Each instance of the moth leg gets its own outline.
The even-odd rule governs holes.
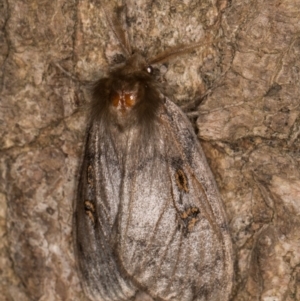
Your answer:
[[[73,80],[77,82],[79,81],[79,79],[75,77],[69,72],[65,69],[58,63],[53,63],[55,62],[51,63],[55,66],[66,75]]]
[[[201,104],[207,97],[211,92],[211,89],[209,89],[205,94],[195,99],[190,100],[187,102],[181,105],[180,106],[181,109],[190,120],[194,118],[198,118],[199,116],[199,112],[197,109]]]
[[[181,109],[185,114],[189,114],[189,112],[193,112],[195,109],[197,107],[203,102],[208,94],[209,93],[206,93],[200,97],[198,97],[195,99],[190,100],[186,102],[181,105],[179,105]]]
[[[87,81],[83,81],[79,79],[75,76],[70,73],[70,72],[63,68],[60,64],[56,62],[52,62],[52,66],[53,65],[56,67],[64,74],[69,78],[73,80],[75,82],[81,84],[86,84],[89,82]]]

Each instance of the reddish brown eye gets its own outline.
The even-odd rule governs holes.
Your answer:
[[[133,94],[125,93],[125,106],[128,107],[132,107],[135,103],[135,98]]]
[[[112,100],[112,105],[115,107],[117,107],[119,104],[121,98],[120,95],[121,94],[115,93],[112,95],[111,102]]]

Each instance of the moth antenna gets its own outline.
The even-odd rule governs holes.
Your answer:
[[[123,49],[128,57],[132,54],[132,50],[127,33],[128,32],[124,31],[121,25],[118,20],[120,19],[124,19],[123,15],[124,5],[120,6],[116,9],[115,10],[115,15],[112,19],[108,14],[107,11],[103,5],[101,5],[104,14],[107,21],[110,26],[112,31]]]
[[[211,39],[207,42],[203,43],[204,42],[199,42],[191,44],[187,46],[179,45],[170,49],[167,50],[162,53],[158,54],[158,55],[151,59],[150,59],[149,63],[150,65],[164,62],[170,59],[171,57],[188,53],[195,49],[199,47],[203,47],[204,46],[212,43]]]

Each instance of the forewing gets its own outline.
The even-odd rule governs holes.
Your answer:
[[[148,291],[150,295],[161,300],[176,300],[180,301],[193,300],[228,300],[232,281],[232,264],[231,243],[223,207],[215,182],[199,143],[188,120],[177,106],[167,100],[157,122],[156,130],[151,139],[149,150],[137,152],[134,156],[127,156],[127,168],[123,178],[118,217],[118,242],[116,252],[118,259],[118,264],[131,280],[142,289]]]
[[[119,203],[119,194],[121,182],[121,171],[122,161],[118,156],[117,147],[112,136],[108,133],[95,121],[89,129],[79,183],[79,188],[74,216],[75,232],[75,244],[77,260],[82,276],[83,285],[87,294],[92,300],[111,301],[123,300],[126,301],[135,294],[136,290],[128,279],[127,280],[122,277],[113,255],[115,242],[112,234],[116,219]]]

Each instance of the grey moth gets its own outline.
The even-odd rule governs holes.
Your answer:
[[[123,50],[127,61],[111,68],[108,76],[100,79],[94,83],[91,93],[92,98],[90,114],[91,120],[88,129],[74,213],[74,234],[76,257],[85,294],[92,300],[103,301],[141,300],[188,301],[225,301],[229,299],[232,286],[233,268],[232,247],[223,205],[215,181],[191,124],[181,109],[170,100],[153,77],[151,64],[158,63],[175,54],[188,51],[189,47],[174,49],[149,60],[137,52],[133,52],[125,31],[108,18]]]

